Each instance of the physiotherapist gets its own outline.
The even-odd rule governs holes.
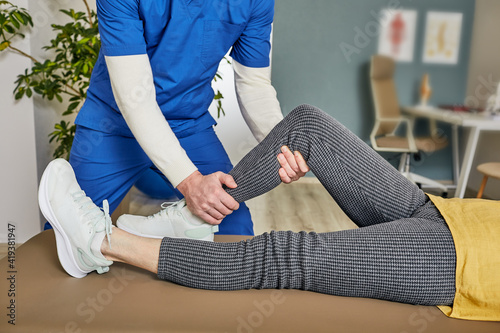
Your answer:
[[[70,159],[80,186],[95,203],[100,205],[105,198],[109,201],[111,213],[137,180],[149,170],[156,171],[167,185],[176,189],[184,196],[190,210],[208,223],[219,223],[220,234],[236,234],[253,235],[253,224],[246,204],[239,204],[223,190],[223,185],[232,188],[237,186],[231,176],[225,174],[233,167],[213,128],[216,123],[207,110],[214,97],[211,83],[221,61],[230,48],[235,77],[235,87],[242,115],[259,143],[283,117],[270,78],[270,36],[274,13],[274,0],[97,0],[97,11],[102,47],[93,71],[85,102],[75,122],[77,127]]]

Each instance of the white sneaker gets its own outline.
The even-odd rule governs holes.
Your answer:
[[[196,239],[200,240],[213,241],[214,233],[218,231],[218,226],[209,224],[193,214],[190,211],[186,205],[185,198],[173,204],[165,203],[161,205],[162,211],[148,217],[131,215],[123,215],[118,218],[117,223],[117,227],[135,235],[152,238],[163,238],[163,237]]]
[[[85,277],[90,272],[96,270],[100,274],[109,271],[109,267],[113,262],[105,259],[100,250],[101,245],[105,236],[109,237],[111,233],[111,219],[109,215],[109,207],[107,201],[103,201],[103,211],[98,207],[87,197],[78,184],[73,170],[70,164],[64,159],[56,159],[49,163],[42,176],[39,191],[39,204],[43,215],[53,227],[55,233],[58,256],[61,264],[67,273],[74,277],[79,278]]]

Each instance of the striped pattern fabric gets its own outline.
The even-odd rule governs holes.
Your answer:
[[[284,288],[308,290],[328,294],[382,299],[413,304],[436,305],[447,305],[453,302],[455,290],[455,250],[452,236],[442,216],[419,188],[410,182],[368,146],[338,122],[317,108],[307,105],[302,105],[293,110],[281,123],[230,172],[239,187],[227,190],[239,203],[267,192],[281,183],[278,173],[279,165],[276,157],[283,145],[301,152],[311,169],[345,213],[358,225],[359,229],[319,234],[315,233],[271,232],[237,243],[211,243],[193,240],[164,238],[160,249],[158,272],[159,278],[195,288],[222,290]]]

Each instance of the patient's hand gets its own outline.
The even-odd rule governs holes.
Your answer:
[[[279,170],[279,174],[282,181],[287,184],[297,180],[305,175],[310,169],[302,155],[297,150],[293,154],[287,146],[283,146],[281,149],[282,153],[278,154],[278,160],[281,166]]]

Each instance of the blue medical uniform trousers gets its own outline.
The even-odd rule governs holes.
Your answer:
[[[75,171],[76,177],[81,187],[99,207],[104,199],[108,200],[111,212],[114,211],[131,187],[141,178],[156,182],[157,193],[170,193],[174,192],[182,199],[182,194],[172,186],[165,176],[157,169],[134,138],[105,133],[81,126],[77,126],[76,132],[70,156],[70,163]],[[197,167],[201,173],[205,175],[220,171],[227,173],[232,169],[232,165],[227,154],[211,126],[205,130],[184,138],[179,139],[181,145],[186,151],[188,156]],[[242,235],[254,235],[253,226],[249,210],[245,204],[241,203],[240,208],[225,218],[219,226],[219,234]],[[156,175],[152,175],[153,170]]]

